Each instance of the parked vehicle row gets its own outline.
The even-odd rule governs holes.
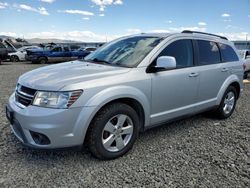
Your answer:
[[[82,60],[43,67],[24,74],[18,80],[15,92],[10,96],[6,111],[6,115],[10,122],[12,131],[21,142],[30,147],[49,149],[86,145],[94,156],[101,159],[112,159],[122,156],[132,148],[140,132],[165,123],[206,111],[212,111],[215,116],[221,119],[225,119],[231,116],[243,89],[243,63],[236,51],[235,46],[224,37],[200,32],[184,31],[182,33],[170,34],[140,34],[121,38],[111,42],[92,53]],[[48,54],[59,52],[51,50]]]
[[[81,48],[77,50],[72,50],[70,46],[66,45],[56,45],[48,48],[40,49],[27,50],[26,59],[27,60],[32,62],[33,63],[38,63],[42,64],[46,63],[63,62],[84,58],[86,56],[92,52]],[[93,49],[95,48],[90,48]]]
[[[83,58],[92,52],[96,50],[96,48],[92,47],[80,47],[76,48],[76,46],[66,45],[60,45],[53,43],[48,44],[44,46],[39,47],[37,46],[24,46],[18,49],[13,50],[9,51],[8,50],[4,45],[0,43],[0,57],[2,60],[11,59],[9,60],[13,62],[26,61],[30,61],[33,63],[40,63],[42,64],[47,63],[62,62],[74,60]]]

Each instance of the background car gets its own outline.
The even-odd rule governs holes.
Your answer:
[[[92,52],[96,50],[98,48],[92,47],[84,47],[77,49],[80,51]]]
[[[239,53],[242,58],[243,59],[246,66],[245,65],[244,79],[247,79],[248,77],[249,72],[250,74],[250,50],[240,50]]]
[[[26,60],[25,57],[27,53],[26,50],[37,50],[41,49],[40,47],[36,46],[26,46],[22,47],[16,50],[18,51],[10,53],[7,55],[10,57],[10,61],[15,62],[23,61]]]
[[[5,41],[1,40],[0,43],[0,62],[3,60],[5,60],[9,58],[8,53],[13,52],[16,50],[14,46],[12,45],[7,41]]]
[[[73,51],[69,45],[55,45],[47,47],[46,47],[40,50],[27,50],[26,60],[31,61],[33,62],[31,63],[38,63],[42,64],[46,63],[63,62],[79,59],[81,59],[90,54],[90,52],[86,50],[77,50]]]

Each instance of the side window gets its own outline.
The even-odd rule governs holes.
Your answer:
[[[54,52],[61,52],[62,51],[61,47],[56,47],[51,51]]]
[[[224,62],[228,62],[239,61],[239,59],[232,47],[224,44],[219,43],[220,51],[221,51],[222,61]]]
[[[220,54],[219,49],[216,43],[214,42],[201,40],[197,40],[197,45],[199,53],[199,65],[205,65],[216,64],[221,62],[220,58]]]
[[[0,44],[0,48],[5,48],[5,47],[1,42]]]
[[[158,57],[163,56],[170,56],[175,57],[177,65],[177,68],[182,68],[189,67],[193,66],[193,49],[192,40],[186,39],[182,39],[184,40],[179,40],[174,42],[169,45],[160,53]]]
[[[64,51],[67,52],[69,52],[69,50],[70,52],[69,47],[64,47]]]

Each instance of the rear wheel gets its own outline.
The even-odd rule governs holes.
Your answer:
[[[234,86],[229,86],[224,95],[221,102],[219,107],[216,111],[215,114],[218,118],[223,119],[225,119],[231,116],[234,111],[236,105],[237,99],[237,92]]]
[[[103,108],[96,116],[90,126],[87,135],[87,144],[92,154],[96,157],[100,159],[112,159],[117,158],[123,155],[129,151],[132,147],[138,135],[139,131],[139,119],[137,114],[134,109],[127,105],[122,103],[114,103]]]
[[[40,64],[46,64],[47,62],[47,58],[43,57],[40,57],[38,61]]]
[[[20,61],[18,56],[14,55],[10,57],[11,62],[19,62]]]
[[[248,77],[249,72],[244,72],[244,76],[243,79],[247,79]]]

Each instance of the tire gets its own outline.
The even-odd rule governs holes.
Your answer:
[[[225,119],[230,117],[234,111],[237,101],[237,97],[238,95],[236,90],[235,87],[231,86],[229,86],[226,91],[217,110],[215,112],[215,116],[220,119]],[[234,97],[234,101],[233,99]],[[227,108],[226,106],[227,104]]]
[[[47,58],[45,57],[40,57],[38,60],[39,63],[42,64],[46,64],[47,62]]]
[[[248,77],[249,72],[244,72],[244,74],[243,79],[247,79]]]
[[[19,62],[20,61],[18,56],[14,55],[10,57],[11,62]]]
[[[138,136],[139,130],[139,118],[135,110],[129,106],[125,104],[121,103],[114,103],[105,107],[99,111],[93,120],[89,128],[86,136],[86,140],[87,146],[93,156],[99,159],[105,160],[109,160],[114,159],[120,157],[128,152],[132,148],[134,143]],[[119,125],[119,119],[121,123]]]

